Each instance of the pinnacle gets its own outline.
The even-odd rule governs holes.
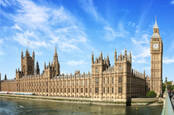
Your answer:
[[[158,28],[157,19],[155,16],[155,23],[153,27],[154,28]]]

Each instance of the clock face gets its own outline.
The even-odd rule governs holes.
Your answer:
[[[158,49],[159,48],[159,44],[155,43],[157,44],[153,44],[153,49]]]

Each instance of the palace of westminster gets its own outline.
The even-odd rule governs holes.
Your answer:
[[[145,72],[141,73],[137,71],[132,68],[132,55],[125,50],[123,55],[117,55],[117,51],[115,49],[114,61],[114,65],[111,67],[109,57],[105,58],[103,57],[102,52],[99,57],[94,59],[94,55],[92,53],[91,60],[91,72],[86,74],[86,73],[81,74],[80,71],[77,71],[73,74],[66,75],[64,74],[60,74],[60,66],[56,49],[55,48],[55,52],[52,63],[47,64],[49,65],[44,64],[44,69],[41,74],[40,71],[38,61],[35,66],[35,53],[33,52],[31,57],[27,49],[25,55],[21,52],[21,69],[16,69],[16,78],[13,80],[7,80],[7,77],[3,80],[0,79],[0,91],[19,92],[31,92],[37,95],[51,96],[68,97],[76,97],[96,99],[103,100],[109,100],[126,99],[134,97],[145,97],[146,93],[151,90],[156,91],[157,97],[161,96],[162,92],[162,65],[163,49],[163,45],[162,40],[159,33],[159,30],[156,19],[153,28],[153,34],[151,38],[150,44],[151,60],[151,77],[146,76]]]

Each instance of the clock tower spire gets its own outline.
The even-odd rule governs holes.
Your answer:
[[[151,38],[150,44],[151,60],[151,73],[150,88],[151,91],[155,91],[155,92],[157,95],[157,97],[161,96],[162,92],[162,68],[163,52],[163,43],[159,33],[159,28],[157,23],[157,19],[155,19],[155,23],[153,27],[153,34]]]

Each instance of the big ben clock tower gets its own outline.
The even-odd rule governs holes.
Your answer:
[[[151,91],[155,91],[155,92],[157,95],[158,98],[162,93],[162,69],[163,61],[162,63],[163,57],[163,45],[162,40],[159,33],[159,29],[157,24],[157,20],[155,18],[155,23],[153,27],[153,34],[151,38],[150,44],[151,60],[151,73],[150,88]]]

